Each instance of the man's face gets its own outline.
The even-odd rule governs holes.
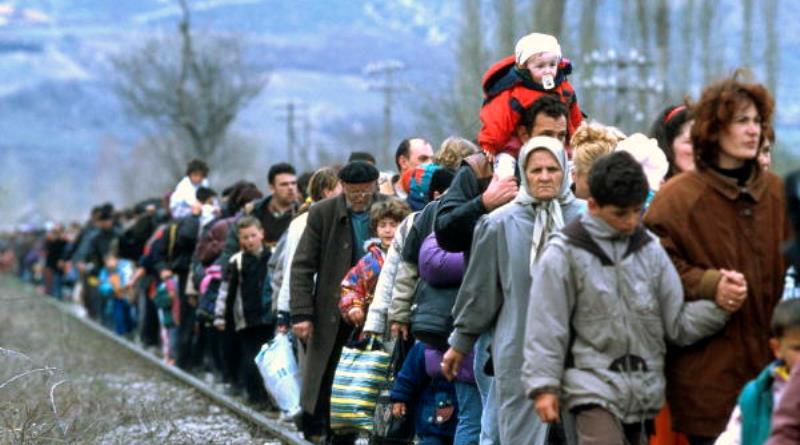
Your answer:
[[[571,157],[571,151],[567,143],[567,121],[565,117],[561,116],[554,118],[543,113],[539,113],[536,117],[530,131],[522,125],[517,126],[516,133],[522,144],[524,144],[533,137],[540,136],[547,136],[555,138],[565,145],[565,149]]]
[[[409,144],[410,144],[408,157],[401,156],[398,160],[401,170],[401,174],[404,171],[415,168],[420,165],[431,161],[433,154],[432,146],[425,140],[420,138],[410,139]]]
[[[567,122],[566,117],[562,116],[555,118],[552,117],[543,113],[539,113],[535,119],[531,131],[531,137],[542,136],[547,136],[552,137],[558,140],[563,144],[566,144],[567,134]]]
[[[238,239],[240,246],[240,248],[252,254],[257,254],[261,249],[263,245],[264,234],[262,229],[254,225],[239,229],[238,234]]]
[[[376,189],[376,183],[374,180],[373,182],[357,184],[343,183],[343,188],[346,200],[351,210],[355,212],[362,212],[367,210],[371,203]]]
[[[296,175],[289,173],[281,173],[274,176],[273,183],[269,186],[274,198],[280,205],[288,205],[297,200],[298,194]]]
[[[590,197],[588,201],[589,207],[589,212],[594,216],[600,218],[620,233],[627,235],[632,235],[641,220],[643,204],[639,204],[627,207],[621,207],[609,204],[602,206],[598,205],[596,201]]]

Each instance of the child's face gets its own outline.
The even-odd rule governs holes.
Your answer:
[[[769,342],[772,350],[776,359],[783,360],[789,369],[794,369],[795,364],[800,360],[800,327],[792,328],[786,330],[781,338],[771,338]]]
[[[541,84],[543,76],[548,75],[555,77],[560,59],[557,54],[550,52],[545,52],[541,53],[538,53],[532,56],[526,61],[525,66],[529,71],[534,81]]]
[[[118,261],[116,257],[114,256],[110,256],[110,255],[106,257],[104,262],[105,266],[108,270],[116,269]]]
[[[191,183],[195,186],[196,186],[202,182],[205,178],[205,174],[199,171],[195,171],[197,172],[192,172],[188,175]]]
[[[643,204],[639,204],[627,207],[621,207],[609,204],[600,207],[595,200],[590,197],[588,201],[589,206],[589,210],[592,215],[601,219],[618,231],[624,234],[629,235],[633,233],[641,220]]]
[[[389,218],[382,218],[378,223],[376,229],[377,235],[380,240],[382,245],[385,249],[389,247],[394,236],[396,229],[399,223],[393,219]]]
[[[239,229],[238,238],[241,249],[242,249],[251,254],[257,254],[263,246],[263,237],[264,237],[262,229],[256,226],[250,226]]]

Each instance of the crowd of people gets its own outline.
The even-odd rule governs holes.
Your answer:
[[[299,428],[312,443],[353,444],[359,432],[331,424],[332,393],[343,347],[373,338],[392,354],[395,370],[390,394],[392,416],[411,420],[419,444],[800,444],[800,299],[795,299],[794,272],[783,253],[794,229],[782,180],[769,171],[775,103],[767,88],[737,74],[706,86],[696,101],[669,106],[656,115],[648,134],[629,134],[586,118],[567,76],[572,70],[555,37],[534,33],[521,38],[513,55],[498,62],[484,76],[480,134],[446,138],[437,151],[424,137],[404,138],[395,152],[396,173],[383,174],[369,153],[353,152],[341,163],[298,175],[293,166],[278,162],[267,170],[265,198],[258,184],[241,180],[216,192],[208,183],[209,165],[193,159],[173,192],[119,212],[110,203],[95,207],[86,225],[54,225],[43,232],[15,233],[6,238],[1,262],[27,280],[38,280],[52,297],[62,300],[66,287],[92,318],[154,350],[168,362],[191,372],[210,371],[261,410],[273,409],[253,358],[277,332],[294,337],[301,375]]]

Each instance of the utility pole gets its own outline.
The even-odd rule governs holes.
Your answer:
[[[300,166],[295,165],[296,156],[295,153],[298,146],[297,142],[296,121],[302,118],[308,124],[309,119],[307,115],[307,110],[304,103],[294,100],[289,99],[285,104],[279,106],[278,109],[281,113],[278,118],[286,121],[286,134],[288,162],[297,168]],[[305,146],[309,142],[305,140]]]
[[[407,86],[399,84],[395,75],[399,70],[403,70],[407,67],[403,62],[396,60],[385,60],[368,64],[364,69],[364,75],[370,79],[369,85],[369,89],[383,93],[384,100],[383,113],[384,124],[382,150],[386,159],[391,159],[392,127],[392,107],[394,103],[394,94],[400,91],[407,89]]]

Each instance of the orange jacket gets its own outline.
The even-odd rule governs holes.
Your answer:
[[[523,111],[529,107],[538,99],[547,94],[557,95],[568,107],[569,115],[567,132],[571,136],[584,119],[574,91],[566,76],[571,72],[571,63],[564,58],[560,64],[555,81],[557,86],[551,90],[544,90],[541,85],[523,77],[515,70],[515,56],[512,55],[500,60],[487,70],[483,77],[484,102],[479,115],[482,127],[478,135],[478,142],[482,149],[491,154],[510,151],[515,157],[519,149],[513,145],[506,147],[515,134],[515,130]]]

